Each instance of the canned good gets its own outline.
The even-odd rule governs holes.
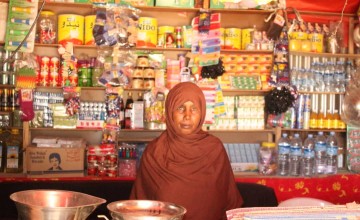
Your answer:
[[[155,71],[153,67],[147,67],[144,69],[143,76],[145,78],[155,78]]]
[[[144,88],[146,89],[150,89],[154,87],[155,87],[155,78],[148,78],[144,79]]]
[[[71,42],[75,45],[82,45],[84,42],[84,16],[73,14],[63,14],[58,16],[58,43],[61,44],[65,45],[67,42]]]
[[[134,71],[133,72],[132,77],[137,78],[142,78],[144,76],[143,71],[144,73],[143,67],[135,67]]]
[[[158,30],[157,25],[157,20],[156,18],[146,17],[140,17],[138,21],[137,43],[138,48],[139,47],[156,47],[157,43],[157,34]]]
[[[165,38],[167,33],[172,33],[170,34],[174,33],[174,27],[172,26],[160,26],[158,29],[158,41],[157,46],[162,47],[166,46],[165,45]]]
[[[141,78],[133,78],[132,81],[132,88],[136,89],[140,89],[144,88],[144,80]]]
[[[95,43],[95,41],[93,35],[93,30],[95,22],[96,16],[97,15],[87,15],[89,16],[85,16],[85,27],[84,44],[87,45],[94,45]]]
[[[137,67],[148,67],[149,65],[149,61],[148,56],[144,55],[140,55],[142,56],[138,56],[137,61],[136,60]]]

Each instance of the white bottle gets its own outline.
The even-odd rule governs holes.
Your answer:
[[[298,133],[295,133],[293,138],[291,139],[290,144],[290,169],[289,174],[292,176],[299,176],[301,173],[301,169],[302,149],[302,141]]]
[[[329,174],[336,174],[337,172],[338,160],[337,162],[338,151],[338,147],[337,140],[335,136],[335,132],[330,132],[330,134],[327,138],[326,142],[327,146],[326,155],[326,173]]]
[[[326,142],[326,138],[321,130],[320,132],[319,130],[318,134],[315,139],[315,165],[316,173],[319,174],[324,174],[326,170],[326,147],[327,149]]]
[[[290,150],[290,140],[287,133],[283,133],[281,138],[279,139],[278,144],[278,175],[285,176],[289,174]]]
[[[315,154],[314,150],[315,146],[315,140],[313,136],[313,134],[308,134],[308,137],[305,139],[303,147],[303,151],[302,166],[301,164],[302,170],[302,175],[305,176],[311,176],[314,174],[315,170]]]

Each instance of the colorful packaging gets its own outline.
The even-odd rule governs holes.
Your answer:
[[[75,45],[83,45],[84,43],[84,16],[73,14],[63,14],[58,16],[58,43],[61,44],[65,45],[67,42],[71,42]]]
[[[146,17],[140,17],[139,20],[138,25],[137,42],[137,46],[140,47],[156,47],[158,41],[157,40],[157,31],[158,29],[157,24],[157,20],[156,18]]]
[[[85,33],[84,40],[85,38],[84,44],[87,45],[94,45],[95,43],[93,35],[93,30],[95,22],[96,15],[87,15],[89,16],[85,16]]]

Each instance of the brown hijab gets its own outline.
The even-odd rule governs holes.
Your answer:
[[[225,212],[230,209],[239,208],[242,204],[242,199],[236,186],[233,174],[228,157],[221,141],[216,137],[206,132],[202,131],[202,125],[205,119],[206,103],[202,90],[196,85],[190,82],[178,83],[168,94],[165,105],[166,111],[166,121],[167,129],[157,138],[148,144],[142,156],[140,165],[130,198],[133,199],[144,199],[165,201],[184,206],[187,210],[184,220],[215,220],[226,219]],[[187,101],[191,101],[201,109],[201,120],[196,130],[193,134],[187,135],[182,135],[175,132],[172,114],[175,109]]]

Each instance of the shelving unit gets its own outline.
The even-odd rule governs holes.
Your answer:
[[[301,132],[305,134],[309,132],[317,132],[319,129],[291,129],[271,128],[273,129],[253,130],[238,130],[234,131],[222,130],[212,130],[208,132],[218,137],[224,142],[251,142],[274,141],[279,139],[283,131],[292,133],[297,132]],[[264,20],[273,11],[258,10],[210,9],[213,12],[217,12],[221,14],[221,23],[222,27],[227,28],[234,27],[243,29],[255,27],[260,30],[265,30],[266,26]],[[193,17],[198,16],[199,8],[151,7],[137,7],[141,12],[141,17],[154,17],[158,18],[158,26],[168,25],[175,26],[190,25]],[[101,138],[101,129],[64,129],[42,128],[30,128],[29,123],[25,122],[23,127],[24,147],[28,146],[31,142],[31,138],[37,135],[56,135],[60,134],[67,137],[82,137],[92,144],[98,143]],[[81,15],[86,15],[95,14],[96,10],[91,4],[56,2],[47,2],[43,10],[52,10],[56,15],[67,13],[75,13]],[[119,142],[147,142],[160,135],[161,130],[125,130],[120,130],[118,138]],[[105,96],[105,88],[101,87],[86,87],[81,89],[81,101],[103,101]],[[191,50],[187,48],[131,48],[131,50],[159,51],[164,53],[169,58],[176,58],[179,53],[187,53]],[[34,53],[43,56],[58,56],[57,49],[59,44],[42,44],[36,43]],[[243,96],[258,95],[263,96],[267,94],[270,90],[235,90],[225,89],[222,94],[229,96],[241,95]],[[74,45],[74,51],[76,56],[83,54],[90,56],[96,56],[98,47],[85,45]],[[272,51],[264,50],[229,50],[223,49],[220,53],[253,54],[272,54]],[[321,54],[321,56],[328,57],[337,57],[356,58],[360,55],[352,54]],[[319,53],[295,52],[290,52],[291,55],[311,56],[312,57],[319,56]],[[49,87],[39,87],[35,90],[42,91],[61,91],[62,88],[58,87],[53,88]],[[333,130],[343,137],[346,136],[346,130]],[[321,13],[321,16],[340,16],[336,13]],[[144,89],[129,90],[125,89],[125,92],[132,91],[135,95],[135,91],[147,91]],[[312,92],[309,94],[328,94],[326,93]],[[299,13],[312,14],[315,12],[301,12]],[[0,2],[10,2],[7,0],[0,0]],[[207,8],[206,2],[203,8]],[[350,17],[355,15],[345,15]],[[349,45],[352,42],[350,38]]]

